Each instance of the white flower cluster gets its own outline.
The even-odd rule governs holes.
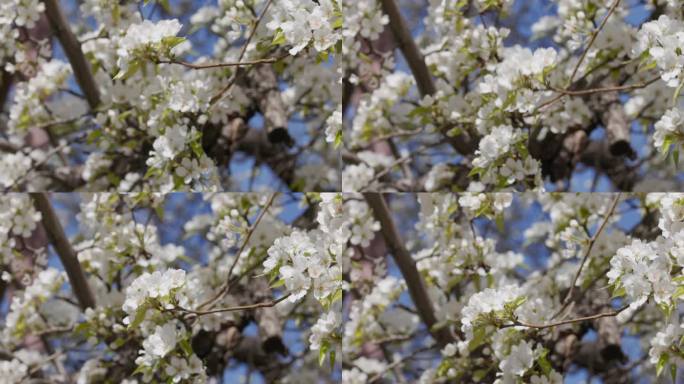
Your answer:
[[[17,383],[22,382],[28,373],[28,366],[26,365],[18,359],[14,359],[10,360],[4,360],[0,361],[0,376],[4,382],[9,383]]]
[[[144,303],[149,299],[154,299],[164,306],[169,306],[171,302],[175,298],[173,294],[186,283],[186,274],[184,270],[176,269],[170,269],[163,272],[157,271],[152,273],[146,272],[136,278],[126,289],[126,298],[122,308],[129,316],[124,319],[124,324],[131,324],[134,317],[138,316],[141,309],[145,311]]]
[[[389,22],[389,17],[382,12],[378,2],[374,0],[362,0],[353,2],[353,6],[350,4],[343,4],[342,8],[344,13],[344,29],[343,33],[345,37],[352,38],[358,35],[369,40],[373,40],[377,39],[384,28]]]
[[[462,193],[458,200],[459,205],[463,208],[467,215],[474,217],[485,208],[489,208],[489,211],[485,211],[484,213],[490,213],[494,215],[502,214],[501,213],[512,204],[513,196],[511,193],[493,193],[489,194],[481,193]]]
[[[12,297],[5,323],[5,327],[2,331],[1,336],[3,343],[13,345],[21,342],[27,333],[42,330],[48,328],[43,311],[43,307],[46,302],[54,293],[60,289],[65,280],[65,273],[52,268],[48,268],[40,272],[36,277],[34,281],[19,294]]]
[[[133,24],[129,26],[125,34],[118,42],[118,46],[117,53],[119,58],[117,63],[121,71],[125,73],[131,60],[144,50],[151,50],[158,54],[162,54],[165,48],[163,45],[166,39],[175,37],[182,27],[179,21],[174,18],[169,20],[161,20],[155,23],[149,20],[146,20],[138,24]]]
[[[330,284],[339,279],[341,271],[331,265],[334,261],[328,250],[329,238],[317,230],[306,232],[296,230],[288,236],[277,239],[267,252],[269,256],[264,263],[265,271],[268,273],[276,269],[283,280],[286,288],[291,294],[287,301],[297,302],[307,294],[314,284],[314,290],[316,298],[322,298],[332,293]]]
[[[655,131],[653,137],[655,149],[664,154],[669,153],[671,146],[675,145],[678,150],[684,143],[684,110],[676,107],[668,110],[665,113],[654,125]]]
[[[19,27],[30,29],[34,28],[41,15],[45,8],[43,2],[36,0],[9,0],[0,3],[0,36],[4,36],[0,44],[0,69],[4,69],[9,72],[13,72],[14,68],[12,61],[21,62],[25,53],[18,42],[20,35]]]
[[[483,137],[479,143],[479,147],[476,153],[478,156],[473,161],[473,165],[476,167],[486,168],[501,156],[510,151],[512,145],[516,143],[522,137],[520,132],[514,129],[510,126],[498,126],[493,129],[491,133]]]
[[[662,231],[662,236],[650,242],[635,240],[628,246],[618,249],[610,262],[611,268],[607,275],[611,283],[616,284],[617,289],[623,288],[627,297],[631,300],[630,307],[633,311],[643,305],[648,299],[652,295],[656,303],[668,307],[674,305],[672,299],[677,287],[672,275],[673,267],[684,266],[684,195],[678,194],[649,194],[649,200],[658,200],[661,215],[659,225]]]
[[[9,261],[15,256],[11,253],[16,241],[11,236],[30,237],[41,218],[40,212],[37,212],[29,196],[20,194],[6,194],[0,196],[0,265],[6,257]]]
[[[353,244],[366,244],[368,233],[360,237],[360,232],[356,227],[370,223],[370,230],[378,226],[371,221],[355,221],[355,217],[368,217],[369,211],[352,202],[344,203],[341,194],[322,194],[317,219],[320,228],[305,232],[296,229],[290,235],[276,239],[268,250],[268,257],[263,263],[266,273],[277,271],[291,295],[288,300],[294,302],[300,300],[313,288],[314,298],[329,305],[335,303],[341,293],[341,257],[349,240]]]
[[[414,107],[409,103],[402,102],[400,98],[407,94],[410,88],[414,83],[413,77],[404,72],[398,71],[390,74],[383,78],[377,89],[360,101],[353,122],[351,137],[352,142],[364,143],[376,135],[392,132],[395,128],[395,124],[405,122],[409,120],[408,115]]]
[[[313,45],[317,52],[325,51],[336,43],[341,37],[339,33],[335,31],[337,19],[341,21],[339,7],[335,0],[323,0],[315,2],[311,0],[284,0],[275,4],[272,19],[266,26],[273,31],[281,30],[286,43],[291,46],[289,53],[294,56],[302,50],[313,40]]]
[[[484,76],[479,84],[479,91],[483,94],[493,94],[496,96],[495,105],[500,108],[507,108],[511,110],[517,110],[521,112],[527,112],[535,108],[534,99],[530,100],[523,100],[510,104],[508,92],[513,91],[520,87],[519,83],[522,77],[526,77],[539,80],[537,77],[542,76],[546,70],[550,69],[556,64],[557,56],[557,52],[552,48],[539,48],[533,52],[529,49],[518,46],[504,49],[505,60],[498,64],[495,74],[488,74]],[[529,63],[529,65],[520,65],[520,63]],[[504,106],[509,103],[509,107]]]
[[[646,52],[654,59],[661,72],[661,78],[671,87],[676,87],[683,81],[682,72],[684,69],[684,22],[671,18],[667,15],[661,15],[657,20],[648,22],[643,24],[637,35],[638,40],[633,49],[634,56],[639,56]]]
[[[41,64],[35,77],[26,82],[20,82],[16,85],[16,89],[13,101],[9,113],[10,118],[8,125],[10,132],[21,132],[29,128],[35,124],[43,124],[52,120],[52,116],[46,106],[45,102],[50,96],[58,91],[72,72],[71,67],[68,63],[55,59],[54,60]]]
[[[677,298],[675,294],[681,285],[682,278],[681,272],[673,276],[673,272],[684,266],[684,194],[662,194],[648,194],[648,201],[657,203],[661,216],[659,220],[659,225],[663,235],[650,242],[634,239],[630,245],[618,249],[615,255],[610,260],[611,269],[607,274],[610,283],[614,284],[617,292],[623,291],[630,301],[630,310],[622,313],[617,318],[621,320],[626,320],[651,297],[666,313],[677,308]]]
[[[391,275],[377,281],[375,287],[361,300],[353,302],[349,312],[349,319],[344,322],[344,336],[343,353],[351,355],[359,352],[360,348],[365,342],[386,337],[410,334],[418,325],[418,318],[415,314],[396,308],[388,308],[399,296],[405,288],[405,283]]]
[[[476,155],[472,163],[481,176],[479,182],[471,182],[469,189],[480,189],[484,185],[494,185],[499,187],[511,185],[517,182],[524,182],[528,177],[535,181],[531,185],[541,185],[541,169],[537,160],[528,155],[518,154],[516,146],[526,138],[521,131],[509,125],[503,125],[494,128],[480,140]],[[491,173],[491,169],[498,170]],[[503,176],[503,185],[500,181]]]
[[[149,382],[154,376],[159,374],[159,367],[164,367],[162,372],[167,375],[169,382],[177,383],[185,380],[192,379],[192,382],[202,383],[206,382],[206,374],[202,361],[193,353],[188,356],[184,356],[185,351],[177,353],[175,352],[182,339],[186,339],[188,336],[184,327],[177,320],[172,320],[161,325],[154,326],[154,331],[148,335],[143,342],[140,354],[134,361],[143,372],[143,382]],[[159,363],[163,361],[163,366]]]
[[[488,314],[503,310],[506,304],[512,302],[524,294],[519,286],[512,285],[508,285],[497,288],[487,288],[470,296],[467,303],[461,312],[461,330],[465,333],[467,342],[473,338],[473,331],[479,316],[484,314]]]
[[[504,359],[500,361],[499,366],[500,371],[498,374],[503,376],[495,382],[497,384],[512,383],[516,382],[515,377],[522,377],[528,369],[532,368],[534,361],[534,352],[531,343],[527,341],[521,341],[520,343],[511,347],[510,352]]]
[[[333,310],[329,311],[320,317],[317,321],[311,328],[311,334],[309,338],[310,348],[315,351],[321,350],[322,345],[324,345],[325,341],[334,338],[339,339],[340,328],[342,324],[341,311],[341,307],[337,307]]]
[[[330,143],[334,143],[336,147],[342,144],[342,111],[340,105],[330,116],[326,121],[326,127],[325,131],[326,137],[326,141]]]
[[[684,362],[684,358],[673,353],[673,346],[678,345],[681,338],[684,334],[684,326],[680,326],[677,321],[666,326],[663,331],[657,332],[650,342],[651,346],[648,353],[650,362],[654,365],[657,365],[660,361],[662,356],[668,356],[669,362],[675,366],[681,366]]]

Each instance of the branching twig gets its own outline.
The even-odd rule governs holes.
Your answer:
[[[273,63],[283,59],[290,55],[284,55],[279,57],[267,58],[234,62],[217,63],[199,64],[191,63],[183,61],[169,60],[158,60],[157,63],[162,64],[175,64],[184,66],[193,69],[207,69],[227,67],[236,67],[254,65],[269,63]]]
[[[572,281],[568,292],[565,297],[561,309],[551,318],[554,318],[565,310],[573,297],[575,286],[585,264],[590,256],[593,247],[598,238],[605,228],[617,205],[622,194],[617,193],[614,198],[609,209],[594,235],[590,238],[582,258],[580,265],[575,274]]]
[[[563,325],[586,321],[600,319],[598,318],[611,317],[616,316],[628,308],[629,308],[629,305],[626,305],[615,311],[603,312],[598,314],[555,322],[546,324],[538,324],[523,322],[525,321],[516,320],[511,324],[504,325],[499,328],[505,328],[517,326],[522,326],[531,328],[542,329],[550,328]]]
[[[268,209],[272,204],[276,196],[276,193],[272,193],[269,197],[266,203],[256,218],[254,223],[248,228],[243,240],[235,256],[235,258],[229,269],[225,282],[216,295],[198,306],[198,310],[208,305],[212,305],[223,298],[230,288],[231,279],[230,278],[238,262],[240,257],[247,245],[253,233],[259,224]]]
[[[242,62],[242,58],[243,58],[250,43],[255,34],[258,27],[265,15],[273,0],[268,0],[263,10],[254,23],[250,34],[245,42],[244,42],[237,60],[238,63]],[[233,74],[228,84],[216,95],[211,98],[210,102],[210,106],[214,105],[217,102],[230,90],[235,83],[237,76],[237,72]]]
[[[596,39],[599,34],[602,30],[610,17],[614,12],[621,0],[615,0],[605,16],[602,21],[598,28],[593,32],[590,38],[589,42],[587,46],[582,53],[578,61],[575,66],[571,75],[568,81],[568,86],[572,84],[576,75],[578,70]]]
[[[247,305],[237,306],[232,307],[220,308],[204,311],[199,311],[187,309],[180,307],[176,307],[180,310],[197,316],[201,316],[210,314],[226,312],[230,312],[246,310],[272,307],[285,300],[291,295],[289,293],[275,300],[264,302]]]
[[[568,90],[560,88],[555,87],[551,88],[553,91],[568,95],[576,96],[587,95],[598,93],[617,91],[623,91],[639,89],[644,88],[660,79],[660,75],[645,82],[634,84],[618,86],[612,86],[604,87],[582,90]]]
[[[422,352],[426,352],[434,348],[434,346],[427,346],[429,347],[424,347],[416,350],[409,354],[399,359],[398,359],[384,367],[382,371],[377,373],[369,379],[368,378],[368,383],[374,383],[381,379],[384,374],[388,372],[394,368],[399,366]]]

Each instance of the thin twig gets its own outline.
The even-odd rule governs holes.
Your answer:
[[[157,63],[162,64],[175,64],[184,66],[193,69],[207,69],[227,67],[234,67],[245,66],[269,63],[273,63],[283,59],[290,55],[284,55],[279,57],[267,58],[252,60],[233,62],[218,63],[200,64],[196,64],[183,61],[169,60],[158,60]]]
[[[249,227],[241,244],[229,269],[226,280],[216,295],[198,306],[198,310],[208,305],[212,305],[223,298],[228,291],[232,280],[230,278],[238,262],[241,255],[249,242],[252,235],[261,221],[269,207],[271,206],[276,196],[276,193],[272,193],[269,197],[266,203],[256,218],[254,223]]]
[[[176,307],[180,310],[197,316],[197,317],[210,314],[226,312],[230,312],[246,310],[272,307],[285,300],[291,295],[288,293],[278,299],[254,304],[230,307],[223,308],[219,308],[205,311],[200,311],[187,309],[180,307]]]
[[[621,0],[615,0],[605,16],[602,21],[598,28],[593,32],[590,38],[588,45],[582,53],[578,61],[575,66],[567,84],[568,87],[572,84],[578,70],[596,39],[598,35],[602,30],[610,17],[614,12]]]
[[[273,0],[268,0],[263,10],[255,22],[249,36],[243,45],[237,60],[238,63],[242,62],[242,58],[243,58],[250,43],[267,11],[272,3]],[[211,98],[210,102],[210,106],[214,105],[217,102],[222,98],[224,94],[230,90],[234,84],[237,78],[237,70],[232,76],[228,84],[216,95]]]
[[[531,328],[542,329],[550,328],[563,325],[586,321],[600,319],[598,318],[611,317],[616,316],[628,308],[629,308],[629,305],[626,305],[615,311],[605,312],[589,316],[582,317],[571,319],[564,320],[556,322],[545,324],[538,324],[523,322],[525,321],[516,320],[511,324],[504,325],[499,328],[505,328],[517,326],[522,326]]]
[[[368,380],[368,383],[373,383],[381,379],[385,373],[402,364],[408,360],[423,352],[426,352],[434,348],[434,346],[428,346],[416,350],[405,356],[385,366],[383,370],[377,373]]]
[[[621,194],[617,193],[613,200],[609,209],[595,234],[590,238],[579,267],[574,276],[568,292],[565,297],[561,309],[551,318],[554,318],[565,310],[573,297],[575,287],[585,264],[590,256],[592,248],[600,235],[603,231],[618,204]]]
[[[568,90],[560,88],[553,87],[552,90],[566,95],[571,95],[575,96],[584,95],[607,92],[631,90],[644,88],[660,79],[660,75],[645,82],[636,84],[617,86],[612,86],[604,87],[582,90]]]
[[[615,0],[615,1],[602,21],[599,27],[593,32],[589,42],[575,66],[564,90],[560,91],[560,93],[551,99],[544,102],[534,109],[534,113],[547,106],[553,104],[567,95],[571,95],[573,93],[568,93],[573,84],[574,79],[581,65],[599,33],[600,33],[609,18],[619,4],[621,0]]]

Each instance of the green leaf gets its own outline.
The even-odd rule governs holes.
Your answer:
[[[657,376],[661,376],[660,375],[666,364],[667,364],[669,360],[669,356],[667,353],[663,353],[660,357],[657,363],[656,368],[656,372]]]
[[[276,46],[283,45],[286,41],[286,39],[284,33],[282,29],[278,28],[275,34],[271,43],[271,44]]]
[[[673,95],[672,103],[672,107],[674,107],[677,105],[677,101],[683,88],[684,88],[684,77],[677,87]]]
[[[165,12],[170,13],[171,13],[171,7],[169,1],[170,0],[159,0],[159,2],[158,2],[162,7]]]
[[[184,338],[180,342],[180,346],[186,357],[187,356],[188,357],[192,355],[193,354],[193,350],[189,340]]]
[[[86,140],[88,144],[93,144],[98,138],[102,136],[102,132],[99,128],[88,133]]]
[[[121,71],[121,70],[114,76],[113,80],[125,80],[129,78],[135,74],[140,68],[141,64],[139,60],[135,60],[130,63],[128,68],[126,72]]]
[[[479,369],[473,372],[473,380],[476,382],[481,382],[486,376],[489,371],[490,370],[484,369]]]
[[[675,168],[676,169],[678,169],[679,159],[679,148],[675,148],[672,153],[673,155],[673,160]]]
[[[484,173],[485,169],[480,167],[475,167],[469,172],[468,177],[471,177],[477,175],[482,175],[480,174]]]
[[[330,369],[333,370],[334,370],[335,366],[336,352],[335,350],[331,350],[329,355],[330,363]]]
[[[190,143],[190,146],[193,152],[198,159],[203,157],[204,153],[204,151],[201,144],[199,140],[195,140]]]
[[[137,327],[144,319],[149,305],[146,301],[144,304],[139,307],[136,311],[136,313],[133,322],[129,323],[128,329],[133,329]]]
[[[673,383],[676,383],[677,373],[677,365],[675,364],[671,364],[670,367],[670,373],[672,380]]]
[[[682,296],[684,296],[684,286],[678,286],[673,295],[673,299],[676,299]]]
[[[116,339],[115,339],[113,343],[111,344],[111,348],[115,350],[119,348],[125,344],[126,342],[126,340],[120,337]]]
[[[498,230],[503,233],[505,229],[504,217],[503,213],[496,215],[495,219],[496,225]]]
[[[186,39],[185,37],[177,36],[170,36],[168,37],[164,37],[162,40],[162,44],[168,48],[169,49],[170,49],[185,41]]]
[[[326,340],[321,343],[321,346],[319,352],[319,356],[318,363],[319,361],[319,366],[322,366],[323,363],[327,354],[329,347],[329,342]]]
[[[148,367],[143,365],[139,365],[133,372],[131,375],[132,376],[136,375],[137,374],[144,374],[148,369]]]
[[[473,333],[473,338],[470,342],[468,346],[469,351],[473,351],[476,349],[485,342],[487,334],[486,335],[485,327],[481,326],[480,326],[476,328],[475,329]]]
[[[433,324],[431,328],[430,329],[431,332],[436,332],[447,327],[449,323],[448,322],[447,320],[443,320]]]
[[[547,357],[548,353],[548,349],[544,349],[537,361],[544,375],[548,375],[552,370],[552,367]]]

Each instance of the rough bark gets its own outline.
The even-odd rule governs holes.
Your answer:
[[[428,294],[423,280],[416,267],[415,262],[406,248],[395,225],[385,199],[382,194],[376,193],[365,193],[364,197],[373,212],[375,219],[379,221],[381,226],[381,233],[408,286],[409,293],[419,316],[439,345],[443,346],[453,341],[453,337],[447,328],[442,328],[438,330],[433,328],[437,321],[431,299]]]
[[[91,68],[82,51],[78,40],[71,30],[68,22],[61,9],[57,0],[43,0],[45,7],[45,12],[53,29],[55,34],[59,40],[66,55],[72,67],[74,75],[79,86],[82,90],[91,109],[95,109],[100,102],[99,91],[92,74]]]
[[[46,193],[32,193],[31,197],[37,210],[42,214],[42,224],[45,229],[49,239],[61,261],[67,274],[69,280],[74,294],[83,310],[95,307],[95,298],[89,286],[83,270],[79,262],[76,254],[65,234],[61,224],[52,206]]]
[[[293,144],[293,140],[288,131],[288,116],[279,88],[276,74],[272,67],[264,65],[259,65],[252,68],[251,71],[246,72],[248,87],[248,94],[251,96],[264,118],[264,126],[267,132],[267,137],[271,143],[284,143],[289,146]]]

